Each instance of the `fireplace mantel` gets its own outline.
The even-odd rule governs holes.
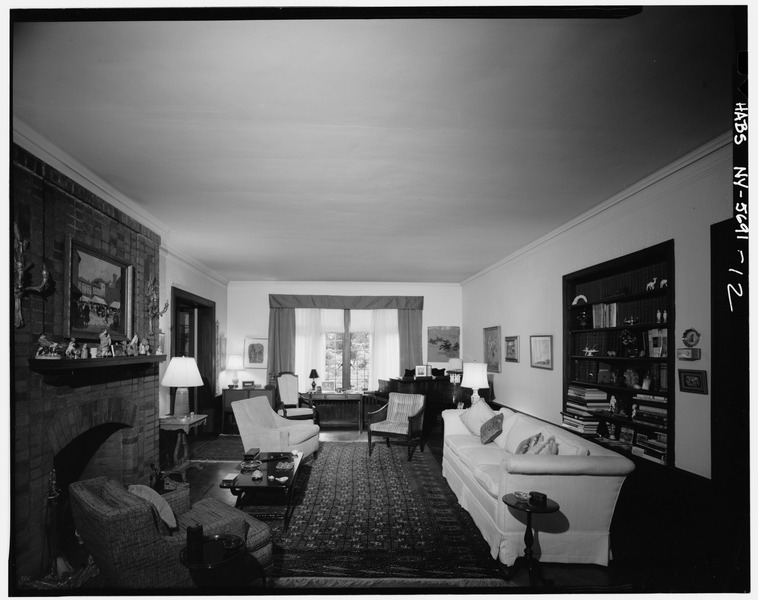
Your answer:
[[[32,371],[42,374],[45,378],[46,383],[53,385],[59,385],[70,384],[77,379],[81,380],[81,384],[90,379],[90,375],[101,377],[106,372],[112,372],[116,370],[124,373],[135,370],[147,368],[166,360],[166,355],[140,355],[138,356],[114,357],[83,359],[51,359],[29,358],[29,366]]]

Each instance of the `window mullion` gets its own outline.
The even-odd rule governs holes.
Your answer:
[[[350,309],[345,309],[344,314],[343,355],[342,384],[343,391],[351,388],[351,349],[350,318]]]

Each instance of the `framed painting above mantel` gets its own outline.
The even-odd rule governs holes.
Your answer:
[[[64,277],[64,335],[82,340],[96,340],[104,329],[108,330],[113,341],[131,339],[133,335],[133,266],[76,241],[70,236],[66,237],[66,263]]]

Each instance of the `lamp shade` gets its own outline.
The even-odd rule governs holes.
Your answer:
[[[463,378],[461,383],[461,387],[470,388],[476,393],[478,389],[489,387],[487,376],[487,365],[484,363],[465,363],[463,370]]]
[[[463,366],[463,361],[459,358],[449,358],[447,370],[450,371],[458,371],[462,370]]]
[[[226,365],[226,369],[232,371],[238,371],[244,369],[242,355],[235,354],[227,355]]]
[[[319,378],[319,374],[318,374],[316,369],[311,369],[310,373],[308,377],[308,378],[315,379]]]
[[[203,385],[203,381],[194,358],[190,357],[172,357],[162,381],[162,385],[170,387],[197,387]]]

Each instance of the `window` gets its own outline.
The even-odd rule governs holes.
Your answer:
[[[319,372],[318,384],[325,391],[348,389],[363,390],[376,389],[379,379],[385,379],[397,375],[399,359],[399,337],[397,329],[397,310],[390,309],[370,310],[356,309],[352,310],[334,309],[296,309],[296,369],[299,375],[301,392],[309,389],[310,381],[306,378],[312,367]]]

